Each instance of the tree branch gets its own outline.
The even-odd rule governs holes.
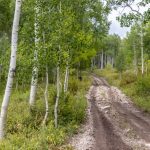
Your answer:
[[[134,9],[127,3],[126,6],[130,8],[133,12],[135,12],[141,16],[143,16],[140,12]]]

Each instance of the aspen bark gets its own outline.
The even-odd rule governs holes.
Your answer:
[[[143,40],[143,27],[141,23],[141,59],[142,67],[141,65],[142,76],[144,73],[144,54],[142,53],[144,53]]]
[[[114,67],[114,57],[111,58],[112,68]]]
[[[112,64],[112,60],[110,55],[109,57],[109,62],[110,66]]]
[[[55,128],[59,127],[58,126],[58,107],[60,95],[60,59],[61,45],[59,45],[58,52],[58,56],[57,71],[57,77],[56,86],[57,92],[55,104],[54,113],[54,118]],[[62,10],[62,4],[60,0],[59,6],[60,4],[59,9],[59,13],[61,14],[62,13],[61,8]],[[59,33],[60,38],[61,36],[61,34]],[[60,20],[61,22],[61,19]]]
[[[110,64],[109,63],[109,57],[108,55],[106,61],[107,59],[106,63],[107,61],[106,65]]]
[[[37,17],[39,13],[39,10],[38,5],[36,0],[35,15],[35,22],[34,26],[35,30],[35,44],[34,59],[34,65],[32,73],[31,86],[30,93],[29,104],[31,107],[34,106],[35,102],[35,98],[37,89],[38,75],[38,45],[39,41],[38,34],[38,28]]]
[[[105,52],[105,67],[107,67],[107,54]]]
[[[101,54],[99,54],[98,57],[98,68],[101,68]]]
[[[48,68],[46,65],[46,83],[44,95],[45,101],[45,110],[46,110],[44,118],[42,123],[43,127],[46,123],[48,116],[49,111],[48,98],[48,86],[49,82],[48,77]]]
[[[64,93],[68,91],[68,87],[69,73],[69,65],[67,60],[67,63],[65,75],[64,88]]]
[[[104,54],[102,49],[101,60],[101,69],[105,68],[104,67]]]
[[[46,61],[46,67],[45,68],[46,70],[45,75],[46,79],[45,88],[44,96],[45,102],[45,115],[42,123],[43,127],[46,123],[48,117],[49,111],[48,96],[48,89],[49,81],[48,70],[48,66]],[[44,44],[43,48],[45,51],[45,58],[46,56],[47,52],[46,54],[47,50],[46,52],[45,41],[45,34],[43,31],[43,46]]]
[[[134,72],[137,77],[138,70],[137,66],[137,62],[136,49],[135,44],[133,45],[134,53]]]
[[[57,84],[56,82],[57,93],[55,105],[54,111],[55,121],[54,119],[55,123],[55,126],[57,129],[58,125],[58,106],[60,94],[60,68],[58,63],[57,70],[57,82],[56,80]]]
[[[30,96],[29,100],[29,104],[30,106],[34,106],[35,102],[35,98],[37,89],[38,75],[38,67],[36,66],[34,66],[32,74],[31,85]],[[37,51],[35,51],[35,55],[34,58],[36,62],[37,60]]]
[[[1,108],[0,119],[0,139],[3,139],[5,134],[4,130],[5,130],[7,115],[7,111],[9,103],[11,93],[13,84],[13,81],[16,69],[16,55],[17,51],[18,37],[19,24],[21,9],[22,0],[16,0],[15,8],[15,12],[14,17],[12,30],[11,47],[11,54],[9,70],[8,75],[7,82],[4,95],[2,104]]]

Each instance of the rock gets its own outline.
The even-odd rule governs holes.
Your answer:
[[[104,110],[109,109],[111,107],[109,106],[105,106],[100,109]]]

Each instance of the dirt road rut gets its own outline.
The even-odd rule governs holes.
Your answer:
[[[88,117],[86,124],[81,128],[80,133],[73,138],[71,143],[76,150],[150,150],[150,116],[146,115],[135,107],[128,97],[126,97],[117,87],[112,87],[108,84],[104,78],[100,78],[94,75],[93,85],[91,87],[87,96],[88,100],[88,104],[89,106],[87,111]]]

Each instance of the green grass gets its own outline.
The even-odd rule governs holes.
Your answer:
[[[140,74],[138,77],[134,76],[133,71],[131,70],[123,72],[122,77],[122,79],[119,78],[119,74],[115,69],[109,68],[105,68],[107,69],[99,70],[101,69],[97,69],[93,72],[99,76],[105,77],[106,79],[110,84],[115,86],[121,89],[127,96],[131,97],[132,101],[141,109],[146,112],[150,113],[150,78],[150,74],[148,77],[146,76],[141,79],[141,78]]]
[[[55,91],[55,86],[51,84],[49,86],[49,109],[50,109],[48,121],[46,126],[42,128],[41,124],[44,117],[45,110],[44,99],[44,92],[43,94],[44,85],[39,85],[38,90],[36,101],[36,105],[34,109],[30,112],[28,103],[29,95],[29,86],[23,90],[16,91],[14,90],[12,94],[9,106],[6,131],[7,135],[4,140],[0,142],[0,150],[25,150],[23,149],[30,150],[49,150],[47,149],[56,150],[62,149],[67,150],[73,149],[69,146],[67,144],[69,137],[76,133],[81,123],[85,120],[87,103],[86,101],[85,94],[91,83],[91,82],[87,76],[83,76],[83,81],[78,81],[75,77],[71,77],[69,84],[69,89],[70,89],[66,95],[62,94],[61,95],[59,103],[58,117],[58,121],[59,125],[57,129],[54,126],[54,106],[56,94]]]
[[[119,86],[120,85],[119,76],[118,72],[114,69],[110,68],[107,68],[102,70],[98,69],[94,70],[94,73],[99,76],[104,77],[109,83],[110,84],[115,86]]]
[[[122,86],[121,87],[121,88],[125,94],[129,96],[130,98],[131,96],[132,101],[140,108],[144,111],[150,113],[150,94],[145,94],[140,92],[139,93],[137,89],[138,89],[137,81],[133,82],[133,83]]]

